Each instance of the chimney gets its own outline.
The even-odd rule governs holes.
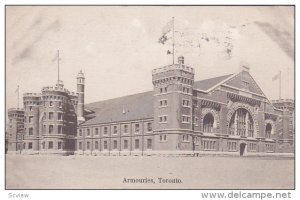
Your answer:
[[[178,59],[178,64],[183,65],[184,65],[184,57],[183,56],[179,56]]]
[[[249,64],[245,62],[240,62],[239,72],[240,70],[240,72],[243,71],[249,72],[250,70]]]

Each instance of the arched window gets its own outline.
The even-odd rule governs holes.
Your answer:
[[[205,133],[209,133],[213,132],[214,117],[213,116],[211,113],[209,113],[205,115],[203,119],[203,132]]]
[[[229,126],[229,135],[235,135],[242,136],[246,137],[246,136],[250,137],[254,137],[254,123],[251,115],[248,110],[247,110],[243,108],[238,108],[233,114],[230,121]]]
[[[272,129],[272,125],[269,123],[266,124],[265,132],[265,136],[266,138],[270,138],[271,137]]]

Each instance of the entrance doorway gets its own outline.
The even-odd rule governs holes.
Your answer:
[[[245,151],[246,144],[245,143],[241,143],[240,146],[240,156],[243,156]]]

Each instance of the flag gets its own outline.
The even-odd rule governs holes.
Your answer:
[[[173,19],[167,23],[163,28],[162,31],[162,35],[159,39],[158,42],[162,44],[166,44],[165,43],[169,38],[167,36],[168,33],[173,29],[174,21]]]
[[[281,74],[281,70],[279,73],[275,75],[272,79],[272,81],[274,81],[280,78]]]
[[[164,35],[160,37],[158,42],[162,44],[166,44],[165,43],[168,39],[166,35]]]

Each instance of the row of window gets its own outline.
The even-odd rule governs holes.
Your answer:
[[[139,139],[135,139],[134,142],[134,149],[139,149],[140,147],[140,141]],[[112,149],[117,150],[118,148],[118,140],[113,140],[112,143]],[[152,149],[152,139],[148,138],[150,139],[147,139],[147,143],[146,148],[148,149]],[[129,141],[127,140],[123,140],[123,149],[129,149]],[[106,141],[103,141],[103,149],[106,150],[108,149],[108,141],[104,140]],[[86,150],[91,150],[91,143],[92,142],[88,141],[86,143]],[[100,148],[99,141],[95,141],[94,144],[94,149],[98,149],[97,150]],[[78,149],[81,150],[83,149],[83,145],[82,147],[83,142],[78,142]]]
[[[202,145],[204,150],[216,150],[217,148],[216,141],[214,140],[202,140],[201,146]]]
[[[135,133],[139,133],[140,131],[140,124],[134,124],[134,131]],[[129,133],[129,125],[125,124],[124,126],[123,124],[123,133]],[[118,126],[116,125],[112,127],[112,133],[114,134],[118,134]],[[148,122],[150,123],[147,123],[147,132],[151,132],[152,130],[152,123]],[[94,135],[99,135],[100,133],[100,128],[94,128]],[[108,127],[104,126],[106,127],[103,127],[103,134],[106,135],[108,134]],[[88,128],[86,130],[86,136],[91,136],[91,130],[92,129]],[[79,129],[79,136],[82,136],[82,129]]]
[[[193,84],[193,80],[187,78],[181,77],[167,77],[167,78],[156,80],[155,83],[163,83],[174,80],[180,81],[181,83],[188,84],[192,85]]]
[[[48,144],[47,149],[52,149],[55,147],[53,146],[54,142],[53,141],[49,141]],[[59,141],[58,143],[57,141],[57,149],[62,149],[63,147],[63,143]],[[31,149],[33,148],[33,144],[32,142],[28,142],[27,145],[27,149]],[[42,142],[42,149],[46,149],[46,142]],[[26,149],[26,143],[23,143],[23,149]]]

